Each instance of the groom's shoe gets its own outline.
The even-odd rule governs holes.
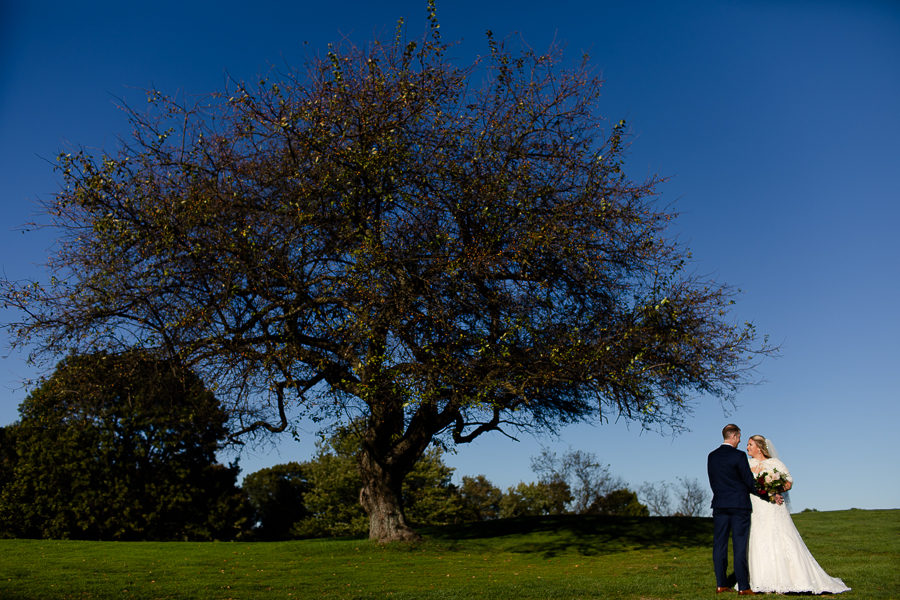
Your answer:
[[[745,595],[747,596],[752,595],[756,595],[756,593],[751,589],[745,589],[747,590],[742,590],[738,592],[738,595]]]
[[[717,587],[716,590],[717,595],[718,593],[729,592],[734,591],[734,588],[728,587]]]

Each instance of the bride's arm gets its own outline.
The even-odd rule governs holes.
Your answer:
[[[786,481],[784,491],[789,491],[792,487],[793,479],[789,471],[786,466],[781,460],[777,459],[773,459],[776,463],[778,470],[783,473],[786,477]]]
[[[777,505],[780,505],[784,503],[784,497],[781,492],[775,496]],[[784,491],[785,493],[791,489],[792,485],[792,481],[787,481],[784,487]]]

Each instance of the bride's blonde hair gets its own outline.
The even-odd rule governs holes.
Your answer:
[[[749,438],[755,441],[757,446],[761,451],[766,458],[772,458],[766,442],[766,437],[759,435],[753,435]]]

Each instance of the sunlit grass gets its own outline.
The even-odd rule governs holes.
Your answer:
[[[502,599],[556,599],[603,598],[640,600],[715,597],[710,555],[711,521],[707,519],[566,517],[508,521],[426,530],[424,542],[411,546],[398,545],[380,546],[364,540],[301,541],[276,543],[132,543],[20,540],[0,540],[0,599],[104,598],[241,599],[295,598]],[[850,511],[794,514],[806,542],[823,567],[855,589],[840,598],[900,598],[896,566],[900,561],[900,511]]]

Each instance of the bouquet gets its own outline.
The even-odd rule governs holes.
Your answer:
[[[786,475],[773,468],[771,472],[766,471],[759,473],[756,477],[757,486],[761,494],[766,494],[769,502],[776,503],[775,495],[783,493],[789,480]]]

